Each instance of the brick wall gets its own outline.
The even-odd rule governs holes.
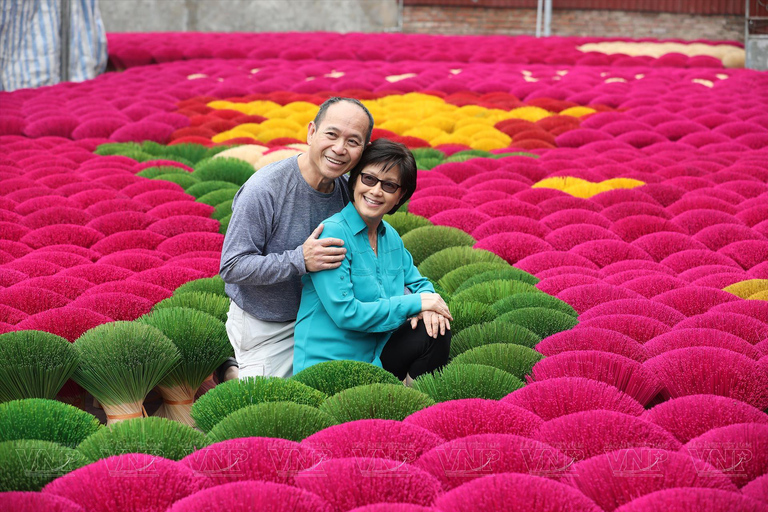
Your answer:
[[[552,21],[552,35],[575,36],[681,39],[689,40],[704,39],[715,41],[734,40],[743,42],[744,18],[740,16],[711,16],[600,10],[554,10]],[[404,10],[403,31],[407,33],[456,34],[484,34],[529,35],[535,33],[536,9],[508,9],[473,7],[406,6]]]

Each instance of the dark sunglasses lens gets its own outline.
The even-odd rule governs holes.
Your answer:
[[[379,180],[379,179],[372,175],[366,174],[361,173],[360,177],[363,184],[370,187],[375,187],[377,183],[381,183],[382,190],[388,193],[394,193],[398,190],[399,186],[398,184],[392,182]]]
[[[381,181],[382,189],[383,190],[388,193],[394,193],[398,190],[399,186],[395,183],[386,181]]]

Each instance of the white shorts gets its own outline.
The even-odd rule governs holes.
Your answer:
[[[267,322],[259,320],[243,310],[231,300],[227,316],[226,329],[239,366],[239,377],[260,376],[274,376],[286,378],[291,377],[293,373],[294,334],[295,322]]]

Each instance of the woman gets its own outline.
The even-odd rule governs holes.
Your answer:
[[[408,384],[421,374],[434,371],[446,363],[449,355],[451,314],[447,306],[428,280],[420,275],[397,232],[383,220],[384,214],[393,213],[413,194],[416,187],[416,165],[412,154],[404,145],[379,138],[367,147],[358,165],[351,170],[348,184],[351,201],[343,210],[325,221],[322,238],[330,237],[344,240],[347,253],[340,267],[307,274],[302,278],[303,292],[296,325],[293,369],[294,373],[323,361],[347,359],[368,362],[386,369]]]

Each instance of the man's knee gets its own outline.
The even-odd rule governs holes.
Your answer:
[[[216,369],[215,374],[216,372],[217,381],[220,383],[230,380],[237,379],[239,374],[238,371],[239,368],[238,363],[235,358],[230,357]]]

